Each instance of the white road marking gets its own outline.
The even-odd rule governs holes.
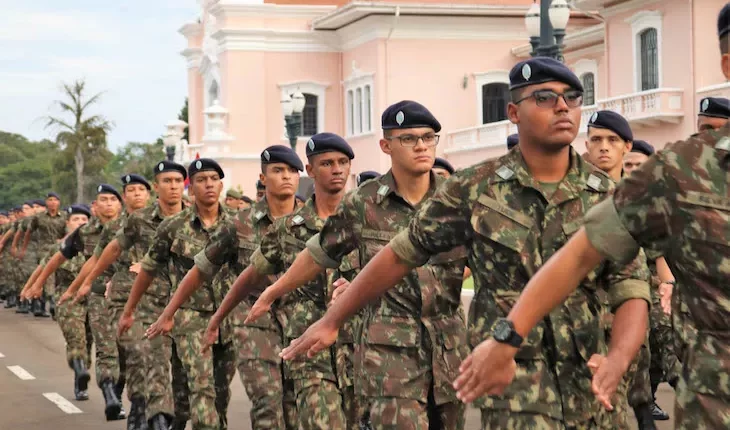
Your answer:
[[[15,365],[17,366],[7,366],[8,369],[12,372],[19,378],[22,380],[35,380],[36,378],[20,366]]]
[[[79,414],[84,412],[78,408],[58,393],[43,393],[43,396],[56,405],[60,409],[64,412],[68,414]]]
[[[0,358],[5,358],[5,357],[1,352],[0,354]]]

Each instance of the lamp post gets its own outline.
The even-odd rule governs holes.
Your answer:
[[[282,93],[281,103],[285,121],[287,134],[291,148],[295,151],[298,136],[302,133],[302,114],[305,104],[305,96],[300,92],[298,91],[291,96],[286,93]]]
[[[563,42],[565,35],[565,30],[570,17],[570,7],[565,0],[540,0],[539,6],[535,0],[533,4],[528,11],[525,18],[525,23],[530,39],[532,50],[530,54],[532,57],[541,56],[550,57],[560,61],[564,61],[563,52]]]
[[[184,135],[184,130],[187,125],[186,122],[179,120],[170,121],[166,126],[166,132],[163,136],[163,142],[165,146],[165,152],[168,161],[175,161],[176,150],[177,146],[182,142],[182,138]]]

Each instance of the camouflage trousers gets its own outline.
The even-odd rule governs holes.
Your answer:
[[[66,343],[66,359],[69,366],[74,359],[79,359],[83,361],[88,369],[91,367],[91,350],[93,343],[93,337],[88,319],[87,306],[86,299],[80,303],[73,303],[73,301],[68,301],[56,307],[56,320],[59,325]],[[58,301],[61,295],[58,290],[53,300]]]
[[[125,357],[125,371],[127,395],[130,400],[134,397],[140,397],[147,398],[146,365],[144,355],[140,354],[140,349],[138,345],[142,342],[145,336],[144,328],[140,322],[135,321],[130,329],[116,339],[119,349],[120,357]],[[118,322],[124,310],[125,302],[108,301],[111,326],[114,333]]]
[[[373,397],[366,400],[369,405],[370,427],[374,430],[398,430],[402,429],[425,430],[432,429],[457,430],[465,429],[465,405],[460,402],[452,402],[434,406],[418,400],[392,397]]]
[[[340,344],[338,342],[336,352],[336,361],[339,384],[342,394],[342,403],[348,430],[359,430],[361,424],[365,419],[367,408],[365,404],[365,399],[355,387],[354,363],[355,345],[351,343]]]
[[[650,375],[651,355],[650,346],[647,338],[641,347],[634,361],[635,365],[630,368],[633,372],[630,376],[628,371],[625,379],[629,377],[628,391],[627,395],[628,405],[633,408],[649,403],[653,401],[653,393]]]
[[[234,345],[238,354],[237,363],[239,374],[248,396],[252,403],[251,412],[252,430],[275,429],[298,429],[296,398],[293,381],[284,378],[281,360],[279,354],[282,349],[282,335],[280,331],[270,330],[252,326],[235,326],[234,331]]]
[[[591,420],[585,423],[567,425],[561,420],[540,414],[490,409],[481,409],[481,430],[596,430],[619,429],[624,430],[630,427],[621,427],[601,425],[597,424],[596,420]]]
[[[658,291],[654,291],[652,307],[650,315],[650,324],[649,341],[651,353],[650,375],[652,388],[652,393],[655,393],[657,385],[664,381],[676,384],[681,372],[681,366],[675,349],[673,332],[671,319],[669,315],[666,315],[661,307],[661,298],[658,293]]]
[[[144,337],[136,343],[130,353],[142,358],[145,369],[145,377],[147,400],[147,415],[149,419],[158,414],[164,414],[170,417],[174,416],[176,421],[182,423],[190,420],[190,412],[189,395],[187,375],[178,357],[172,338],[168,336],[158,336],[151,340]],[[135,318],[141,324],[144,331],[157,320],[167,302],[166,298],[159,298],[145,293],[136,310]],[[130,361],[138,359],[130,357]]]
[[[187,374],[193,430],[215,430],[227,428],[227,409],[230,399],[230,384],[235,374],[235,354],[231,344],[217,345],[203,352],[203,338],[209,320],[214,312],[203,312],[187,309],[179,309],[175,316],[175,326],[173,334],[177,354]]]
[[[115,383],[125,376],[123,365],[125,361],[123,354],[120,358],[120,349],[116,337],[116,326],[113,321],[108,302],[104,296],[91,292],[88,297],[88,312],[89,320],[95,344],[95,366],[96,380],[100,387],[104,381],[111,381]]]

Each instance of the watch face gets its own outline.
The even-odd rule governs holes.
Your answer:
[[[493,334],[494,338],[498,341],[506,341],[509,337],[512,330],[509,324],[506,320],[501,320],[496,323],[494,327]]]

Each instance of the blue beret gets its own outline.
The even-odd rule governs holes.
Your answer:
[[[52,192],[48,192],[46,196],[46,199],[53,197],[60,200],[60,196],[55,192],[51,191]]]
[[[703,116],[728,119],[730,117],[730,100],[725,98],[713,97],[706,97],[700,103],[700,111],[699,116]]]
[[[508,150],[510,150],[519,143],[519,139],[518,134],[512,134],[507,137],[507,146]]]
[[[718,38],[721,38],[727,34],[730,30],[730,3],[726,3],[720,12],[718,16],[717,28],[718,34]]]
[[[6,216],[6,217],[8,216],[8,212],[4,210],[2,211],[0,211],[0,216]]]
[[[264,165],[276,163],[284,163],[300,171],[305,170],[301,160],[296,153],[296,152],[289,147],[281,145],[273,145],[265,149],[261,154],[261,164]]]
[[[157,165],[154,170],[156,175],[161,173],[170,172],[178,172],[182,174],[184,179],[188,178],[187,177],[187,172],[184,166],[177,163],[166,160],[161,160]]]
[[[145,186],[148,190],[152,190],[150,185],[143,176],[136,174],[128,174],[121,177],[121,181],[124,187],[131,184],[141,184]]]
[[[633,145],[631,151],[632,152],[642,153],[650,157],[655,151],[654,147],[645,141],[643,140],[634,140]]]
[[[376,178],[381,176],[380,174],[374,171],[364,171],[357,175],[356,180],[357,186],[361,185],[364,182],[368,180]]]
[[[310,157],[314,155],[329,152],[339,152],[345,155],[350,159],[354,159],[354,153],[351,147],[343,138],[338,135],[333,133],[323,132],[312,136],[307,143],[306,150],[306,156]]]
[[[91,213],[89,209],[86,205],[80,204],[73,204],[67,208],[67,212],[69,215],[80,214],[86,215],[87,217],[91,217]]]
[[[436,156],[435,160],[434,165],[433,167],[442,168],[446,170],[452,175],[455,171],[454,167],[446,160],[442,158]]]
[[[220,179],[223,179],[225,176],[222,169],[218,163],[214,160],[209,158],[201,158],[196,160],[192,161],[188,168],[188,176],[191,178],[196,174],[200,172],[209,171],[216,171],[219,175]]]
[[[398,129],[404,129],[424,127],[430,127],[436,132],[441,131],[441,125],[438,121],[426,107],[414,101],[404,100],[388,107],[382,114],[381,121],[383,130]]]
[[[575,90],[584,91],[581,81],[566,65],[559,61],[548,57],[535,57],[519,63],[513,67],[509,74],[510,84],[510,90],[516,89],[530,85],[534,85],[549,82],[560,82],[568,85]]]
[[[122,198],[118,191],[112,186],[108,184],[100,184],[97,188],[97,195],[102,194],[110,194],[115,195],[122,202]]]
[[[23,205],[33,206],[33,204],[37,203],[34,201],[36,200],[28,200],[24,202]]]
[[[622,139],[626,141],[633,141],[633,134],[628,122],[624,117],[613,111],[607,110],[603,110],[594,113],[590,118],[588,125],[588,127],[607,129],[614,132]]]
[[[263,184],[260,180],[257,180],[256,183],[256,189],[259,190],[265,190],[265,186]]]
[[[33,203],[40,206],[46,207],[46,204],[44,199],[35,199]]]

